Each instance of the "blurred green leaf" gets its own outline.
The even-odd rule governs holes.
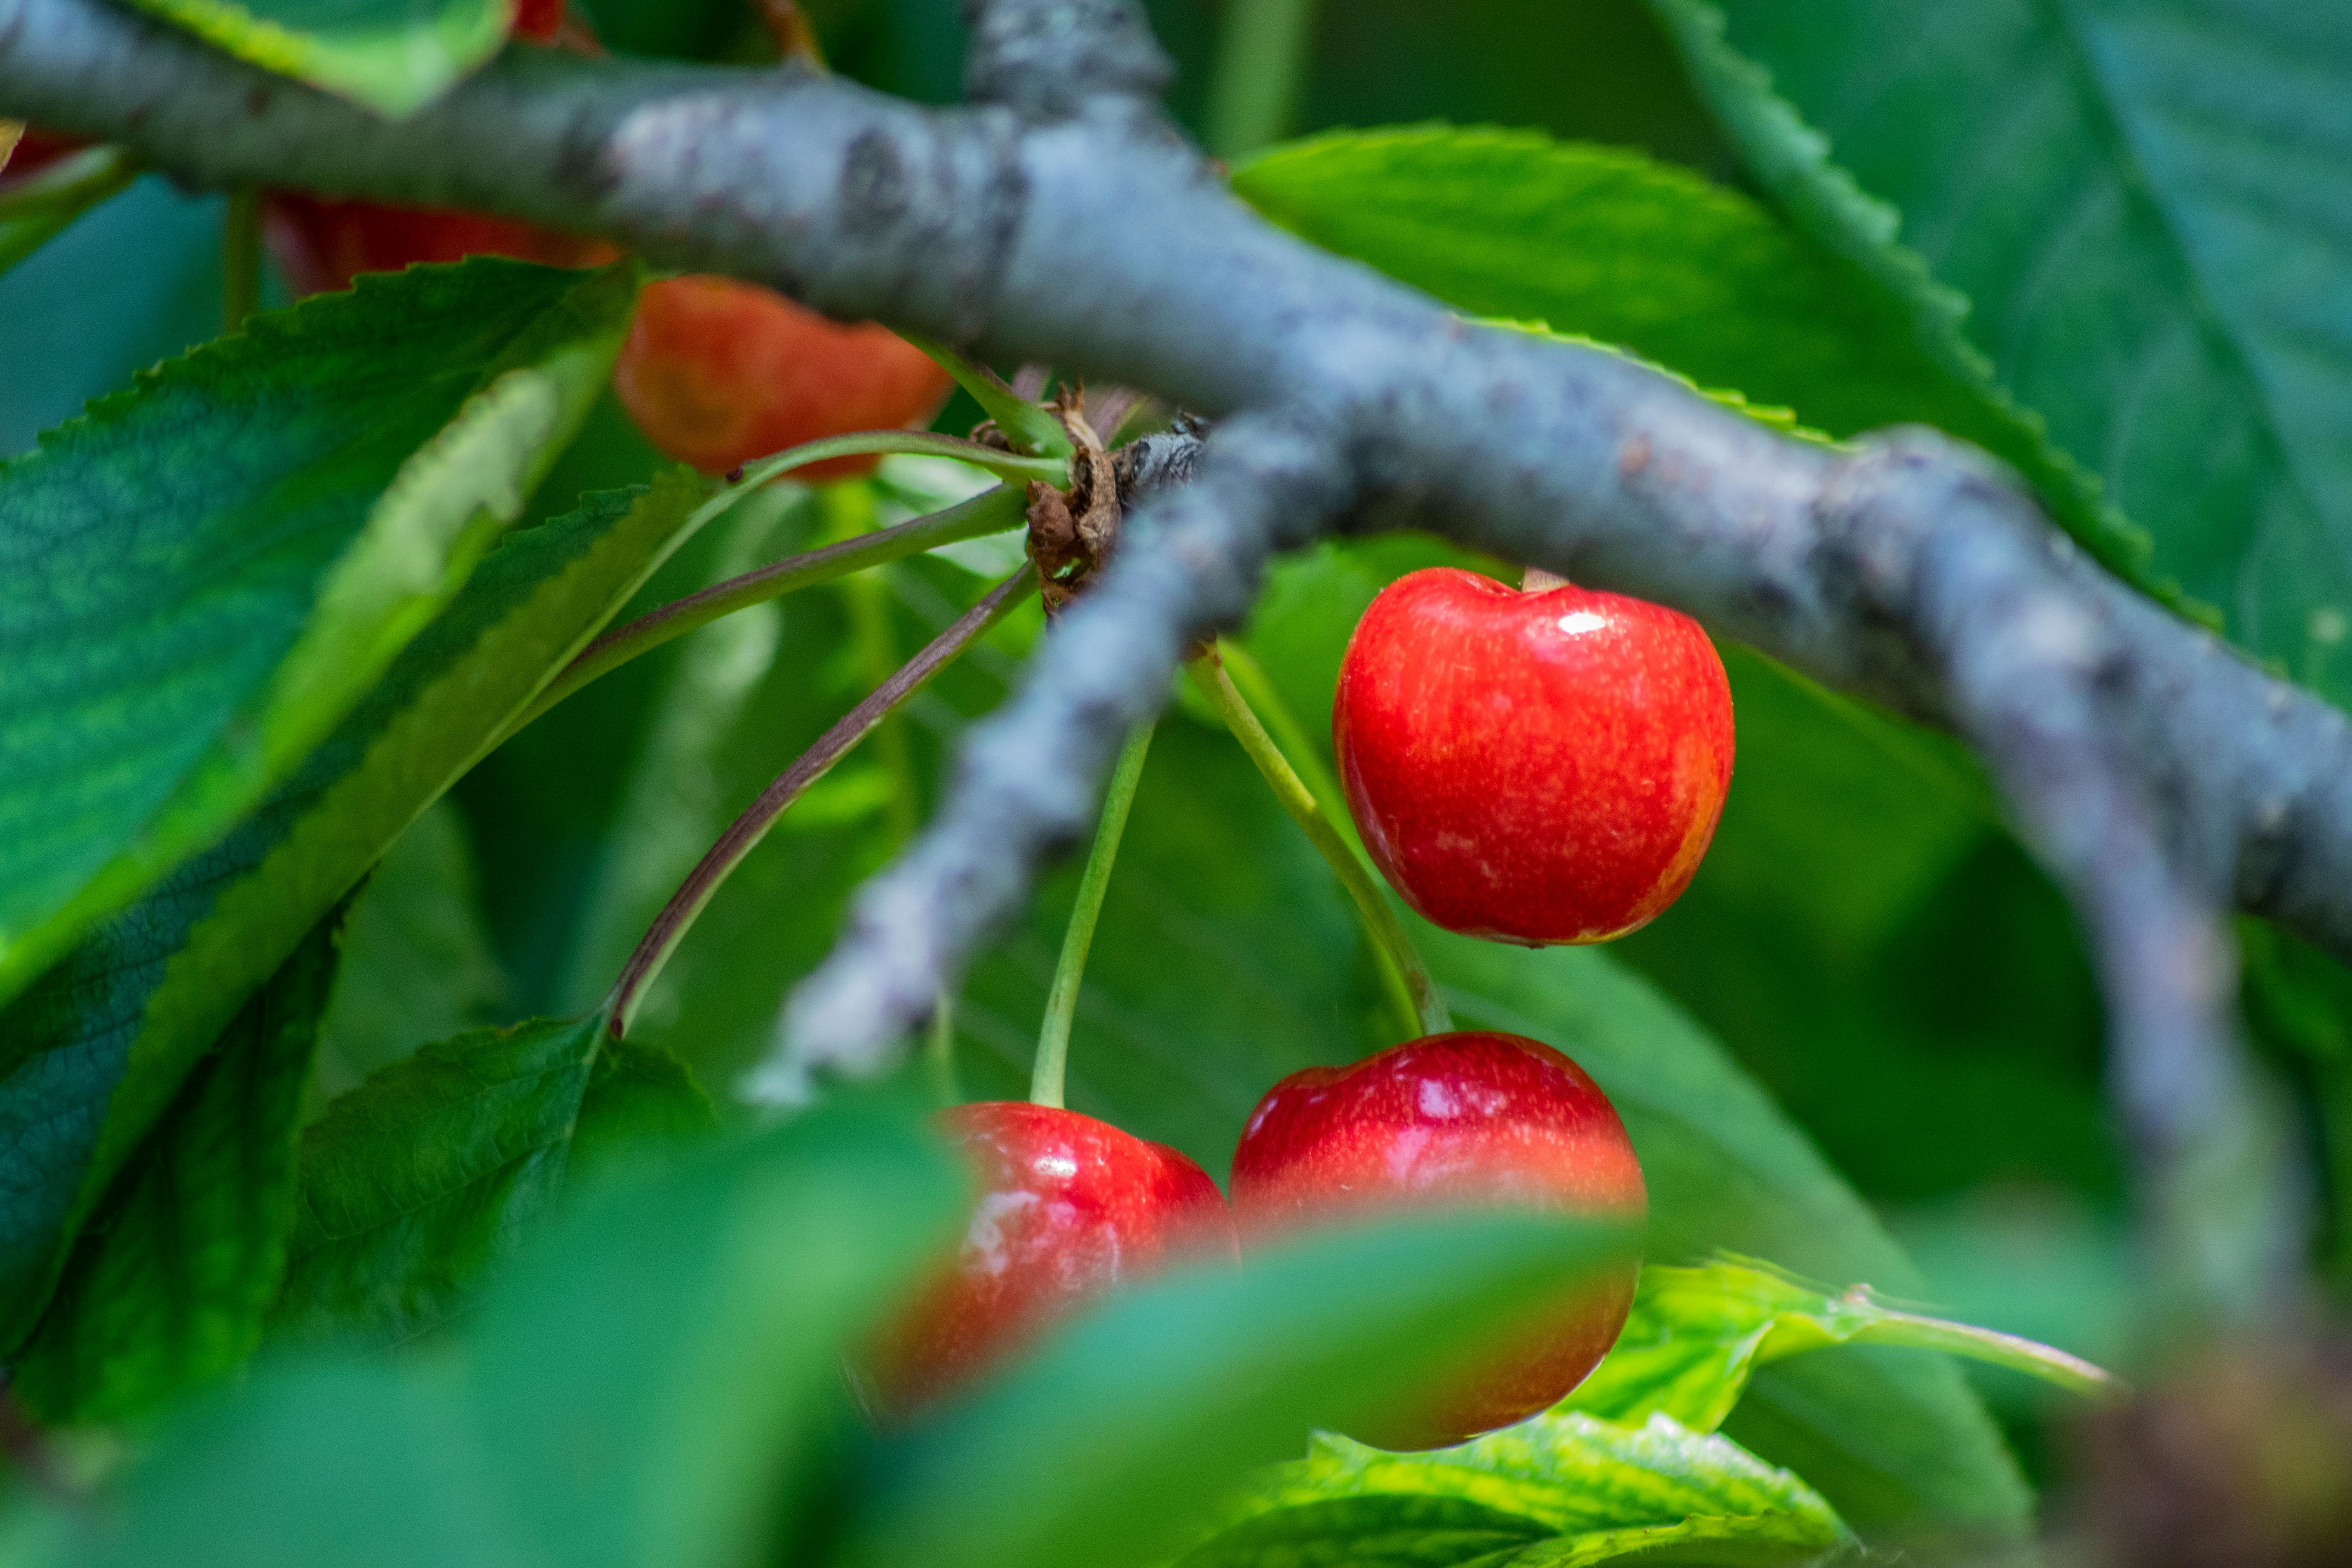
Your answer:
[[[2232,638],[2338,702],[2352,701],[2352,453],[2343,440],[2352,398],[2352,124],[2341,111],[2352,69],[2352,15],[2340,6],[2284,5],[2255,0],[2097,0],[2061,11],[2025,1],[1895,8],[1848,0],[1656,0],[1699,86],[1757,180],[1807,234],[1867,272],[1944,359],[1988,364],[2002,387],[2047,419],[2053,443],[2098,468],[2113,499],[2154,537],[2153,567],[2223,612]]]
[[[347,97],[395,119],[420,108],[497,53],[506,41],[510,17],[509,0],[131,0],[142,8],[253,64]]]
[[[1795,1476],[1769,1467],[1722,1436],[1685,1430],[1663,1415],[1636,1428],[1571,1412],[1537,1417],[1456,1447],[1423,1453],[1392,1454],[1328,1434],[1318,1434],[1308,1458],[1275,1467],[1235,1503],[1219,1532],[1179,1559],[1179,1568],[1301,1568],[1305,1564],[1376,1563],[1442,1568],[1475,1562],[1495,1568],[1572,1568],[1659,1552],[1718,1564],[1768,1564],[1808,1560],[1852,1539],[1829,1505]]]
[[[8,1177],[0,1211],[0,1342],[14,1344],[47,1295],[58,1250],[176,1088],[181,1077],[256,986],[415,816],[497,736],[503,725],[603,624],[677,541],[702,487],[677,477],[646,492],[598,495],[562,519],[510,536],[484,561],[449,610],[422,634],[327,742],[222,843],[179,869],[145,900],[98,925],[69,955],[0,1014],[0,1139]]]
[[[1847,1343],[1874,1343],[1942,1351],[2012,1368],[2085,1395],[2116,1392],[2119,1385],[2099,1367],[2012,1335],[1889,1308],[1862,1286],[1830,1295],[1765,1267],[1726,1257],[1695,1268],[1654,1267],[1645,1269],[1626,1326],[1606,1359],[1559,1406],[1620,1424],[1634,1424],[1662,1413],[1689,1430],[1714,1431],[1730,1413],[1754,1369],[1791,1354]]]
[[[1465,939],[1414,921],[1413,931],[1462,1026],[1497,1028],[1542,1040],[1568,1053],[1601,1085],[1628,1127],[1647,1183],[1652,1226],[1644,1260],[1651,1265],[1702,1262],[1721,1249],[1774,1258],[1811,1276],[1864,1280],[1892,1294],[1918,1295],[1918,1276],[1875,1217],[1761,1090],[1675,1007],[1596,948],[1524,950]],[[1726,1431],[1748,1448],[1805,1477],[1858,1530],[1926,1544],[1922,1537],[1979,1535],[2021,1541],[2030,1530],[2030,1501],[2015,1465],[1976,1397],[1944,1358],[1851,1349],[1790,1362],[1759,1373]]]
[[[571,1139],[604,1030],[601,1017],[562,1021],[534,1020],[505,1029],[478,1031],[424,1047],[335,1101],[302,1136],[299,1213],[288,1249],[286,1286],[270,1322],[273,1335],[399,1342],[446,1321],[476,1291],[486,1271],[528,1237],[561,1193]]]
[[[469,1302],[492,1268],[533,1236],[579,1174],[601,1180],[648,1155],[716,1131],[711,1107],[682,1067],[661,1051],[609,1040],[601,1016],[477,1031],[425,1046],[336,1100],[301,1139],[299,1207],[289,1248],[285,1285],[270,1321],[272,1334],[301,1339],[401,1342],[437,1328]]]
[[[1758,404],[1789,405],[1802,422],[1840,437],[1902,421],[1933,424],[1987,447],[2025,473],[2066,527],[2095,554],[2125,575],[2137,574],[2146,542],[2097,498],[2096,485],[1997,388],[1982,363],[1920,338],[1903,300],[1890,299],[1839,258],[1806,243],[1743,195],[1630,151],[1556,142],[1534,132],[1422,127],[1369,133],[1338,133],[1268,151],[1234,172],[1234,190],[1272,218],[1324,247],[1366,261],[1475,315],[1528,321],[1618,344],[1708,386],[1734,389]]]
[[[50,1422],[113,1421],[138,1415],[236,1369],[259,1342],[264,1316],[283,1276],[295,1192],[295,1134],[321,1016],[333,977],[340,910],[331,912],[243,1007],[188,1079],[148,1140],[117,1179],[72,1251],[57,1292],[34,1335],[10,1361],[9,1386],[36,1413]]]
[[[1443,1385],[1530,1308],[1623,1254],[1633,1238],[1613,1228],[1553,1216],[1482,1213],[1425,1217],[1313,1237],[1263,1252],[1238,1268],[1200,1267],[1141,1288],[1092,1311],[877,1459],[878,1480],[862,1499],[840,1559],[861,1567],[954,1562],[974,1567],[1058,1568],[1149,1561],[1251,1467],[1298,1450],[1309,1429],[1377,1419]]]
[[[64,1561],[90,1567],[171,1563],[185,1568],[355,1568],[562,1563],[581,1568],[730,1568],[755,1558],[760,1542],[790,1534],[811,1445],[827,1440],[841,1400],[839,1361],[861,1331],[951,1235],[963,1201],[960,1169],[943,1148],[906,1120],[869,1107],[824,1110],[698,1155],[654,1181],[627,1184],[584,1207],[505,1279],[459,1337],[400,1356],[299,1355],[259,1365],[247,1388],[169,1426],[127,1476],[102,1517],[85,1520]]]
[[[405,1056],[421,1043],[496,1023],[509,987],[491,951],[480,907],[478,879],[462,817],[445,799],[427,809],[395,839],[355,897],[344,928],[341,960],[321,1030],[310,1100],[316,1110],[359,1085],[370,1073]]]
[[[0,468],[0,584],[2,754],[12,760],[0,790],[0,1002],[20,992],[94,920],[136,897],[174,864],[209,845],[315,746],[460,587],[577,425],[609,370],[635,296],[634,266],[588,275],[483,258],[457,267],[416,269],[273,314],[142,377]]]
[[[0,274],[6,271],[64,229],[89,207],[126,189],[138,173],[126,152],[117,147],[102,145],[85,149],[0,187]],[[0,168],[5,168],[5,153],[0,153]]]

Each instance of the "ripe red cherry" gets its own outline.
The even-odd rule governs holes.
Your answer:
[[[957,1105],[938,1119],[974,1171],[979,1195],[957,1253],[887,1332],[871,1363],[878,1405],[904,1413],[972,1378],[1024,1345],[1052,1322],[1107,1290],[1137,1281],[1190,1256],[1237,1256],[1232,1214],[1212,1178],[1184,1154],[1083,1114],[1019,1100]]]
[[[1704,631],[1685,616],[1646,601],[1567,585],[1524,593],[1465,570],[1427,569],[1402,577],[1377,596],[1358,625],[1342,660],[1334,719],[1335,745],[1349,803],[1370,855],[1406,901],[1433,922],[1459,932],[1533,945],[1604,942],[1646,924],[1684,891],[1711,840],[1728,786],[1734,749],[1731,701],[1723,665]]]
[[[542,44],[553,42],[562,29],[566,17],[566,0],[515,0],[510,33],[514,36]]]
[[[916,348],[877,325],[842,326],[769,289],[721,277],[695,274],[646,287],[614,374],[618,397],[650,441],[667,455],[713,474],[824,436],[929,422],[950,388],[949,374]],[[835,458],[798,471],[798,477],[822,481],[870,472],[878,458]]]
[[[1456,1032],[1404,1042],[1346,1068],[1311,1068],[1281,1079],[1259,1102],[1245,1125],[1232,1168],[1232,1202],[1243,1238],[1252,1247],[1296,1228],[1363,1214],[1420,1207],[1521,1206],[1633,1221],[1646,1214],[1645,1186],[1630,1140],[1606,1095],[1571,1059],[1542,1043],[1501,1032]],[[1639,1264],[1631,1262],[1563,1297],[1503,1353],[1431,1408],[1379,1436],[1394,1447],[1432,1447],[1511,1424],[1552,1405],[1582,1381],[1613,1344],[1632,1303]]]
[[[415,263],[457,261],[472,255],[495,255],[564,267],[595,266],[618,255],[609,245],[493,216],[453,210],[404,207],[369,202],[333,200],[282,191],[270,195],[265,205],[265,220],[271,250],[290,288],[299,295],[348,288],[360,273],[397,271]]]

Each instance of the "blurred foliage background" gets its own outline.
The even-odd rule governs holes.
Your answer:
[[[1685,899],[1613,952],[1730,1047],[1909,1247],[1937,1307],[2097,1358],[2119,1356],[2126,1307],[2123,1175],[2100,1085],[2100,1006],[2069,911],[2008,832],[1976,766],[1948,741],[1821,689],[1746,648],[1725,647],[1738,705],[1739,761],[1717,845]],[[654,910],[721,825],[815,734],[1015,560],[986,541],[749,612],[625,668],[513,739],[403,838],[359,902],[325,1037],[319,1090],[331,1093],[418,1043],[462,1027],[590,1006]],[[1382,1035],[1368,961],[1337,888],[1220,728],[1180,702],[1155,743],[1087,974],[1073,1053],[1073,1104],[1181,1146],[1222,1174],[1241,1115],[1273,1079],[1306,1063],[1350,1059]],[[1642,151],[1725,184],[1750,188],[1653,10],[1637,0],[1496,0],[1472,6],[1371,0],[1314,11],[1294,101],[1219,75],[1229,16],[1212,0],[1152,0],[1151,19],[1177,63],[1173,110],[1220,154],[1249,152],[1253,134],[1435,121],[1522,127]],[[766,1040],[779,996],[824,950],[848,896],[936,800],[942,762],[964,723],[1003,699],[1040,623],[1034,607],[998,630],[800,806],[724,889],[647,1004],[638,1031],[688,1059],[718,1095]],[[0,280],[12,361],[0,384],[0,450],[18,451],[89,397],[218,330],[220,205],[151,175]],[[1246,639],[1307,731],[1325,737],[1339,651],[1363,603],[1394,574],[1458,555],[1433,540],[1401,538],[1324,546],[1282,567]],[[930,506],[950,481],[920,463],[892,462],[877,483],[821,496],[786,488],[695,540],[641,595],[642,607],[837,532]],[[954,1011],[962,1084],[971,1096],[1017,1096],[1076,875],[1073,865],[1049,879],[1025,921],[980,964]],[[2254,1029],[2312,1136],[2323,1143],[2344,1094],[2343,972],[2250,927]],[[836,69],[886,91],[939,103],[959,97],[957,0],[816,0],[810,6]],[[585,0],[604,42],[621,53],[754,63],[770,46],[741,0]],[[661,466],[608,396],[542,489],[540,516]],[[1970,1368],[2033,1471],[2047,1473],[2046,1394],[2010,1373]],[[978,415],[961,395],[939,426],[961,432]]]

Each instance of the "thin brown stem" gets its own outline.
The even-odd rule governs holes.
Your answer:
[[[724,880],[751,854],[786,809],[879,723],[1020,603],[1035,586],[1034,569],[1026,566],[989,593],[841,719],[778,776],[722,834],[662,909],[622,970],[603,1008],[607,1028],[616,1037],[623,1036],[643,994]]]

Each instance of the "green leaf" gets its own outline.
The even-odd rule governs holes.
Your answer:
[[[588,275],[488,258],[388,277],[271,315],[142,376],[0,470],[0,1003],[20,992],[89,926],[220,836],[316,746],[462,584],[576,427],[608,372],[633,305],[638,270],[627,264]]]
[[[940,364],[977,401],[1016,453],[1066,458],[1073,455],[1074,447],[1068,434],[1054,413],[1020,396],[988,367],[971,363],[944,346],[926,339],[908,336],[908,340]]]
[[[553,1207],[562,1189],[571,1139],[605,1030],[599,1017],[481,1030],[424,1047],[335,1101],[302,1138],[299,1211],[289,1247],[286,1285],[271,1321],[271,1333],[297,1338],[404,1341],[446,1322],[475,1293],[487,1268],[510,1253]]]
[[[294,1201],[295,1135],[321,1014],[333,978],[340,911],[331,912],[237,1015],[187,1080],[155,1131],[119,1177],[74,1249],[57,1294],[36,1333],[11,1361],[10,1386],[37,1414],[52,1422],[114,1420],[131,1416],[234,1370],[258,1343],[264,1316],[282,1278]]]
[[[1863,1280],[1900,1294],[1919,1293],[1916,1273],[1869,1210],[1758,1088],[1675,1008],[1596,948],[1523,950],[1457,937],[1415,920],[1413,931],[1462,1027],[1496,1027],[1542,1040],[1569,1053],[1600,1082],[1624,1121],[1642,1163],[1652,1205],[1647,1266],[1702,1261],[1724,1249],[1774,1257],[1811,1275]],[[1726,1431],[1747,1447],[1806,1477],[1857,1531],[2025,1537],[2030,1503],[2014,1463],[1976,1398],[1945,1360],[1852,1348],[1774,1367],[1758,1375]]]
[[[163,1432],[66,1559],[85,1568],[170,1562],[186,1568],[345,1568],[562,1563],[591,1568],[734,1568],[793,1529],[814,1447],[830,1441],[842,1402],[839,1362],[862,1331],[951,1236],[965,1198],[956,1161],[908,1121],[868,1106],[829,1109],[699,1154],[655,1181],[632,1183],[587,1205],[515,1267],[458,1336],[399,1356],[307,1355],[263,1364],[239,1395],[201,1406]]]
[[[133,0],[140,7],[248,62],[353,100],[388,117],[398,118],[419,109],[496,54],[506,41],[510,16],[507,0]]]
[[[91,206],[127,188],[138,173],[126,152],[114,146],[87,148],[0,188],[0,273],[4,273],[62,230]],[[5,168],[5,153],[0,151],[0,168]]]
[[[357,1086],[373,1072],[409,1054],[421,1042],[492,1025],[500,1019],[509,986],[491,948],[479,900],[479,882],[462,817],[446,799],[428,808],[398,837],[355,897],[344,930],[341,961],[321,1029],[310,1101],[318,1109]]]
[[[1549,1216],[1483,1213],[1427,1217],[1313,1237],[1258,1255],[1239,1268],[1200,1267],[1142,1288],[1089,1313],[876,1463],[883,1480],[864,1499],[841,1558],[860,1566],[941,1563],[1041,1568],[1143,1560],[1175,1544],[1175,1532],[1253,1466],[1296,1451],[1309,1429],[1377,1418],[1439,1386],[1529,1308],[1622,1254],[1630,1238],[1611,1228]]]
[[[2047,419],[2053,443],[2098,468],[2113,499],[2154,537],[2154,567],[2224,612],[2230,637],[2340,703],[2352,700],[2352,459],[2341,437],[2352,409],[2352,246],[2339,216],[2352,203],[2352,132],[2340,112],[2352,67],[2352,19],[2341,7],[2164,0],[2102,0],[2061,10],[2020,0],[1899,9],[1839,0],[1655,0],[1699,87],[1756,178],[1802,230],[1876,278],[1882,295],[1906,307],[1920,340],[1990,363],[2000,384]]]
[[[1941,1351],[2011,1368],[2083,1394],[2110,1394],[2119,1386],[2111,1376],[2085,1361],[2015,1336],[1886,1307],[1862,1286],[1834,1294],[1820,1291],[1763,1266],[1725,1258],[1696,1268],[1652,1267],[1644,1271],[1627,1325],[1609,1356],[1560,1406],[1621,1424],[1637,1423],[1661,1413],[1694,1431],[1713,1431],[1729,1415],[1755,1369],[1786,1356],[1840,1344],[1874,1343]]]
[[[410,821],[456,778],[605,621],[690,528],[701,486],[681,475],[642,493],[597,495],[566,516],[509,538],[483,563],[451,608],[417,639],[326,743],[222,843],[182,868],[144,900],[107,921],[0,1016],[0,1142],[7,1180],[0,1189],[0,1343],[14,1344],[47,1297],[58,1249],[228,1017]]]
[[[1797,1478],[1760,1462],[1726,1438],[1688,1431],[1661,1415],[1637,1428],[1569,1412],[1537,1417],[1460,1446],[1427,1453],[1392,1454],[1328,1434],[1318,1435],[1308,1458],[1276,1467],[1233,1507],[1219,1532],[1179,1559],[1180,1568],[1301,1568],[1308,1564],[1408,1563],[1431,1567],[1471,1563],[1570,1568],[1663,1551],[1716,1564],[1774,1563],[1809,1559],[1852,1539],[1829,1505]]]
[[[1364,260],[1475,315],[1530,321],[1622,346],[1708,386],[1735,389],[1758,404],[1787,405],[1804,423],[1840,437],[1903,421],[1932,424],[1986,447],[2025,474],[2066,528],[2101,560],[2127,575],[2138,574],[2146,542],[2098,497],[2096,482],[2044,438],[2038,420],[2018,409],[1974,355],[1919,332],[1906,301],[1891,298],[1840,258],[1804,242],[1747,197],[1627,150],[1556,142],[1538,132],[1421,127],[1368,133],[1340,132],[1271,150],[1234,171],[1234,190],[1276,222],[1328,248]]]

